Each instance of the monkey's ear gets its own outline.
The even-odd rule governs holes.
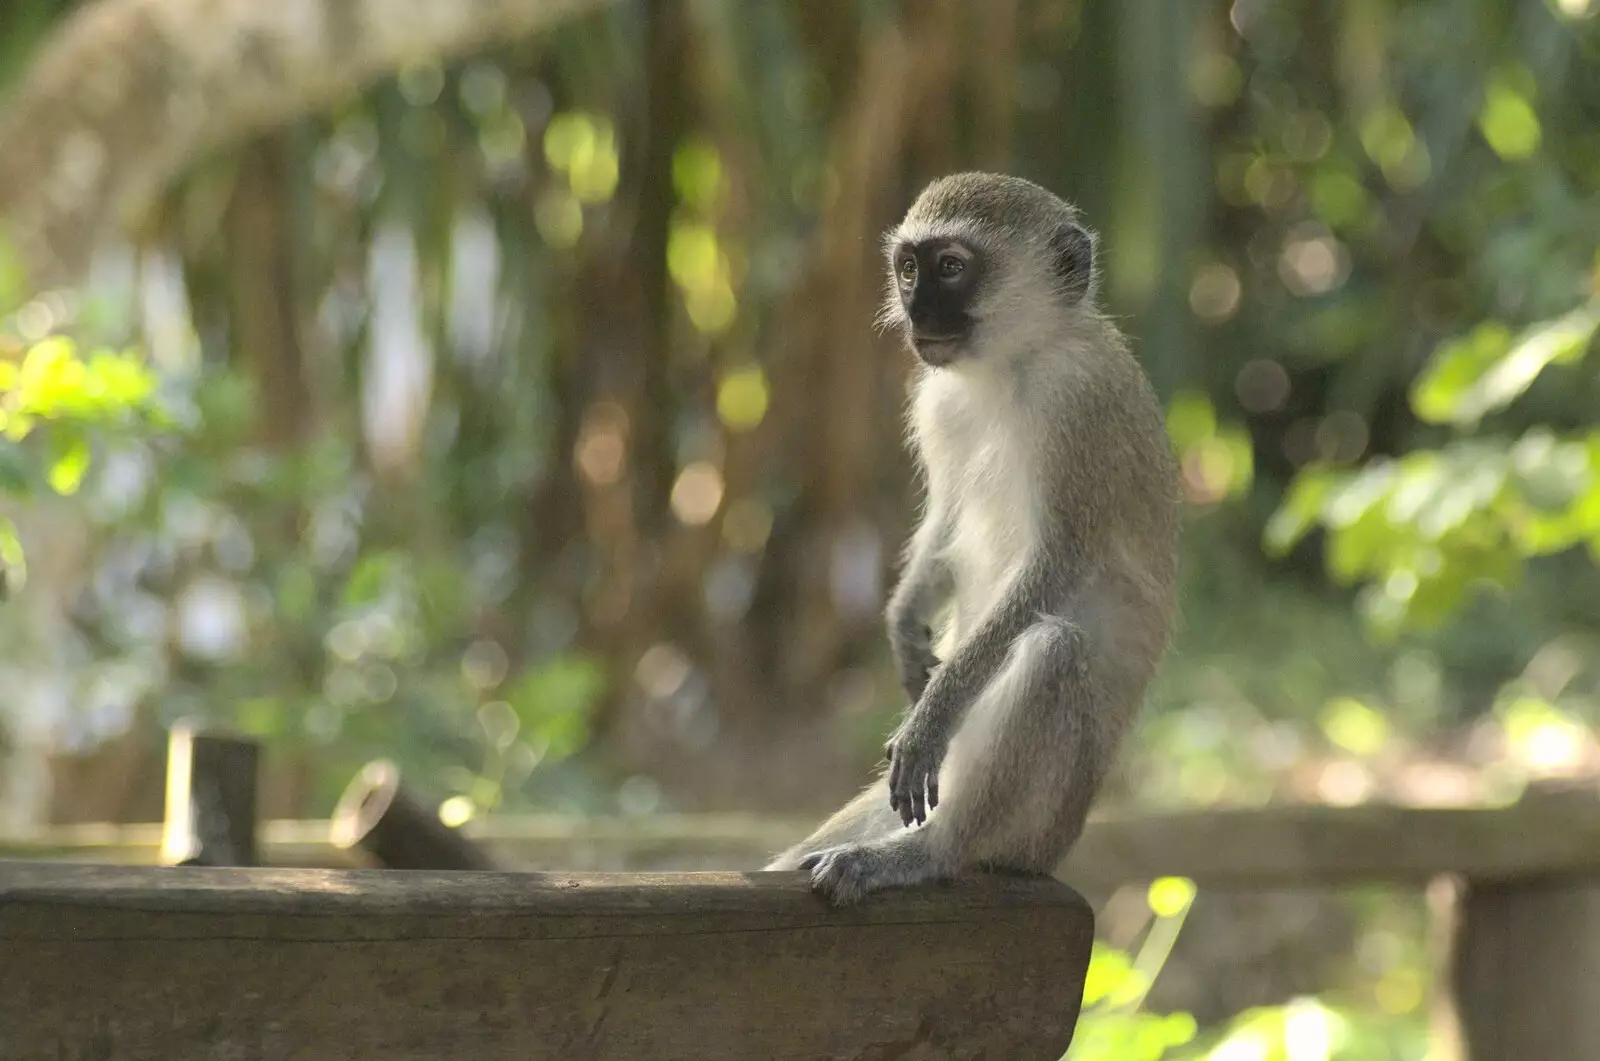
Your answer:
[[[1094,235],[1079,225],[1070,222],[1060,227],[1052,236],[1050,242],[1051,262],[1069,304],[1077,304],[1087,296],[1092,286],[1095,271],[1096,243]]]

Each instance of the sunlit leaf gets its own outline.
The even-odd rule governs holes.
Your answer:
[[[1297,543],[1320,521],[1324,505],[1343,477],[1330,469],[1313,467],[1303,470],[1293,481],[1283,501],[1270,518],[1264,531],[1264,544],[1269,555],[1280,556],[1286,553]]]
[[[682,287],[690,291],[708,288],[715,283],[719,251],[716,233],[710,226],[697,223],[683,223],[672,226],[668,243],[668,265],[671,276]]]
[[[1490,146],[1501,158],[1511,161],[1526,159],[1538,150],[1541,140],[1541,132],[1539,120],[1529,101],[1504,82],[1494,82],[1488,86],[1478,118],[1479,127]]]
[[[1411,124],[1403,112],[1393,106],[1375,108],[1363,122],[1360,135],[1362,143],[1369,157],[1386,172],[1401,166],[1415,146],[1415,135]]]
[[[1091,952],[1091,958],[1085,981],[1083,1005],[1088,1008],[1123,991],[1134,975],[1132,962],[1124,952],[1096,942]]]
[[[234,723],[241,732],[252,736],[266,738],[284,733],[287,717],[287,709],[281,700],[270,697],[255,697],[242,700],[235,708]]]
[[[1152,882],[1147,891],[1147,901],[1151,911],[1159,917],[1166,918],[1176,917],[1186,911],[1195,898],[1196,890],[1194,882],[1186,878],[1178,877],[1163,877]]]
[[[546,126],[542,143],[545,158],[550,165],[559,170],[568,170],[576,160],[592,152],[596,135],[595,125],[586,114],[579,112],[565,112],[553,116]]]
[[[403,564],[403,559],[390,552],[382,552],[361,557],[347,578],[342,595],[343,602],[348,608],[372,603],[383,593],[398,564]]]
[[[686,300],[686,307],[691,321],[700,332],[710,335],[715,335],[726,331],[736,317],[737,303],[731,289],[722,277],[718,277],[709,288],[690,292]]]
[[[1354,698],[1342,697],[1329,702],[1319,720],[1322,730],[1333,743],[1355,755],[1370,756],[1381,750],[1387,741],[1389,729],[1387,720],[1384,715]]]
[[[1342,230],[1354,228],[1365,223],[1373,209],[1373,201],[1366,189],[1354,175],[1340,168],[1320,171],[1313,177],[1309,189],[1313,212],[1331,229]]]
[[[1600,301],[1578,307],[1558,319],[1534,327],[1510,342],[1500,325],[1483,325],[1468,344],[1444,346],[1413,392],[1413,404],[1419,416],[1434,423],[1473,424],[1490,411],[1505,406],[1524,392],[1548,365],[1574,361],[1585,353],[1600,323]]]
[[[526,740],[543,742],[545,754],[552,759],[562,758],[578,750],[588,738],[589,710],[606,686],[605,674],[598,662],[579,655],[563,655],[552,659],[525,674],[517,683],[508,700],[519,719]]]
[[[292,559],[283,563],[278,570],[275,587],[275,599],[278,612],[285,621],[297,625],[309,622],[315,615],[318,603],[318,589],[316,576],[310,565],[297,559]]]
[[[1162,1022],[1164,1037],[1167,1046],[1182,1046],[1194,1040],[1199,1031],[1196,1019],[1190,1013],[1178,1012],[1166,1015]]]
[[[1489,322],[1479,326],[1465,337],[1441,344],[1427,367],[1412,386],[1411,405],[1419,418],[1431,423],[1444,423],[1459,419],[1459,411],[1467,395],[1505,354],[1511,344],[1511,332],[1499,322]]]
[[[438,810],[439,821],[452,828],[458,828],[464,825],[474,817],[476,808],[472,799],[463,795],[458,795],[449,798],[442,802]]]
[[[720,418],[732,431],[747,431],[760,424],[767,411],[769,396],[767,379],[760,366],[749,366],[726,373],[719,385],[717,396],[717,407]]]
[[[1214,407],[1206,395],[1195,392],[1183,392],[1174,397],[1169,405],[1166,416],[1167,431],[1174,445],[1181,450],[1189,448],[1214,435],[1217,430],[1217,419]]]
[[[535,225],[542,239],[553,249],[566,249],[575,246],[582,234],[584,223],[582,205],[572,194],[560,189],[547,189],[537,200],[535,206]]]
[[[76,493],[83,480],[89,465],[90,451],[86,440],[81,437],[66,436],[60,453],[52,461],[48,475],[48,481],[52,489],[65,497]]]
[[[680,198],[694,209],[703,213],[709,212],[718,202],[723,191],[724,179],[720,155],[714,144],[702,138],[696,137],[687,140],[675,151],[673,159],[673,178],[674,188]]]

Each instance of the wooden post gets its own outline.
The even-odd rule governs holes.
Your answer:
[[[1462,907],[1456,959],[1450,974],[1469,1061],[1594,1061],[1600,1053],[1600,887],[1590,881],[1554,879],[1538,882],[1468,884]]]
[[[850,910],[833,910],[811,893],[801,873],[712,873],[592,875],[132,867],[0,862],[0,1058],[114,1057],[122,1061],[196,1061],[217,1057],[355,1059],[519,1058],[528,1061],[781,1061],[992,1058],[1010,1061],[1058,1061],[1069,1046],[1080,1006],[1093,935],[1093,913],[1078,893],[1051,878],[973,877],[944,886],[883,893]]]
[[[1463,1061],[1593,1061],[1600,1056],[1600,886],[1600,877],[1592,873],[1556,873],[1469,877],[1459,904],[1455,944],[1448,972],[1464,1042]],[[1585,778],[1574,782],[1556,780],[1532,787],[1517,804],[1531,818],[1542,820],[1547,830],[1561,829],[1571,817],[1593,811],[1596,805],[1594,781]]]
[[[259,750],[254,741],[217,732],[202,732],[194,723],[181,723],[173,727],[169,736],[165,817],[160,861],[169,865],[250,866],[258,863],[256,843],[256,809]]]
[[[495,868],[488,852],[458,830],[447,825],[401,785],[399,771],[391,761],[379,760],[367,764],[345,789],[330,821],[329,838],[334,847],[344,850],[357,846],[383,867],[393,869],[482,870]]]

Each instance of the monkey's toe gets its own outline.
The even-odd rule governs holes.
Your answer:
[[[822,852],[812,858],[816,859],[812,871],[811,883],[813,890],[819,893],[833,906],[842,908],[859,902],[871,889],[868,850],[860,847],[841,847]]]

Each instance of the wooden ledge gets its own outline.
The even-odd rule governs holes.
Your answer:
[[[411,1059],[853,1059],[997,1057],[1059,1061],[1076,1023],[1093,934],[1093,914],[1079,894],[1055,880],[988,877],[878,896],[855,908],[836,912],[815,898],[797,873],[582,874],[160,867],[0,862],[0,1058],[93,1056],[176,1061],[205,1058]]]

